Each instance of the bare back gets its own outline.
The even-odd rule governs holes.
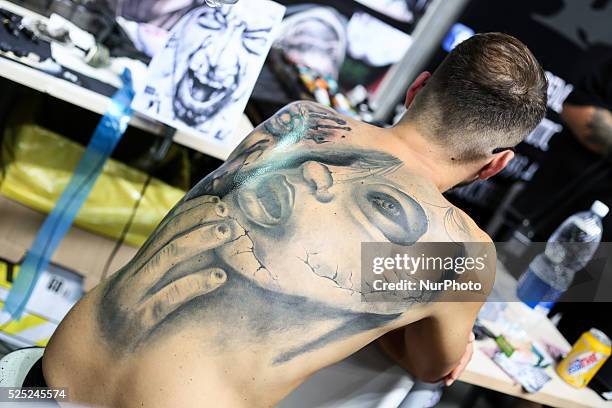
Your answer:
[[[248,136],[221,167],[206,177],[168,214],[131,262],[86,296],[71,312],[55,334],[45,354],[44,371],[50,386],[68,386],[76,400],[112,406],[271,406],[312,373],[347,356],[387,332],[428,316],[433,307],[428,301],[397,303],[366,302],[367,292],[360,280],[360,251],[362,242],[388,242],[408,246],[418,241],[475,241],[483,237],[472,221],[445,200],[431,183],[416,176],[384,145],[377,146],[372,127],[339,116],[331,110],[309,102],[298,102],[287,106]]]

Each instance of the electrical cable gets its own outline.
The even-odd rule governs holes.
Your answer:
[[[111,265],[115,258],[120,248],[123,244],[135,217],[136,213],[150,183],[153,177],[152,175],[167,154],[175,134],[176,134],[176,129],[168,127],[164,127],[163,137],[159,139],[159,143],[151,155],[151,162],[148,166],[147,177],[141,189],[139,197],[135,202],[128,220],[124,226],[121,233],[112,250],[104,266],[100,281],[104,280],[107,276]]]
[[[147,174],[147,177],[144,182],[140,192],[139,196],[133,205],[131,214],[123,228],[120,235],[113,248],[105,264],[100,280],[101,281],[105,279],[107,275],[111,265],[115,258],[120,248],[123,244],[131,226],[141,202],[145,195],[147,189],[152,179],[153,178],[151,174]]]

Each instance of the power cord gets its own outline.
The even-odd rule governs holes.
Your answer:
[[[105,279],[107,275],[111,265],[115,258],[121,246],[122,246],[134,220],[136,213],[145,195],[147,189],[152,179],[153,178],[151,174],[147,174],[147,178],[146,178],[140,191],[139,197],[134,203],[131,214],[123,228],[120,235],[113,248],[106,262],[100,279],[101,281]]]
[[[142,187],[138,198],[135,202],[128,220],[124,226],[121,233],[112,250],[104,266],[100,281],[104,280],[107,276],[111,266],[120,248],[123,244],[135,217],[137,211],[145,195],[147,189],[153,177],[152,174],[156,169],[166,155],[176,132],[176,129],[165,127],[163,137],[159,141],[158,145],[154,147],[151,156],[151,160],[145,181]]]

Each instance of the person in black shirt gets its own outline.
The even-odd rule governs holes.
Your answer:
[[[612,118],[612,47],[594,46],[587,51],[573,70],[573,78],[574,90],[565,101],[561,117],[567,127],[551,141],[549,149],[533,179],[513,204],[514,208],[532,223],[535,230],[534,241],[545,241],[566,218],[577,212],[587,210],[595,200],[599,200],[612,207]],[[612,241],[612,215],[604,218],[603,242]]]
[[[577,84],[576,88],[564,105],[562,115],[563,119],[579,142],[594,153],[612,160],[612,48],[599,46],[593,48],[589,51],[587,61],[589,69]]]

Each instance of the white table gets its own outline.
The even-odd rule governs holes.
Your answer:
[[[459,380],[464,382],[543,404],[563,408],[584,408],[588,407],[607,408],[612,408],[612,401],[605,401],[589,388],[579,389],[574,388],[563,381],[556,373],[553,367],[547,367],[546,372],[553,378],[539,392],[531,394],[523,391],[520,385],[514,384],[510,377],[495,364],[480,348],[484,345],[482,341],[476,341],[474,348],[474,356]],[[569,350],[571,346],[553,324],[548,319],[544,318],[528,332],[533,339],[544,339],[549,343],[553,344],[562,350]],[[506,294],[514,292],[512,285],[516,286],[516,282],[506,271],[502,265],[498,263],[498,269],[496,277],[496,287],[504,286],[503,290]],[[524,306],[518,302],[508,302],[507,307],[519,314]]]
[[[0,76],[25,86],[47,94],[74,105],[99,114],[104,114],[109,104],[110,98],[79,86],[63,79],[58,78],[4,57],[0,56]],[[251,121],[243,114],[230,140],[221,143],[215,140],[205,139],[184,131],[177,131],[173,140],[178,143],[218,159],[225,160],[232,151],[253,128]],[[130,125],[157,135],[161,135],[163,131],[163,125],[136,114],[130,120]],[[5,0],[0,0],[0,7],[17,14],[42,20],[46,18],[20,6]]]

